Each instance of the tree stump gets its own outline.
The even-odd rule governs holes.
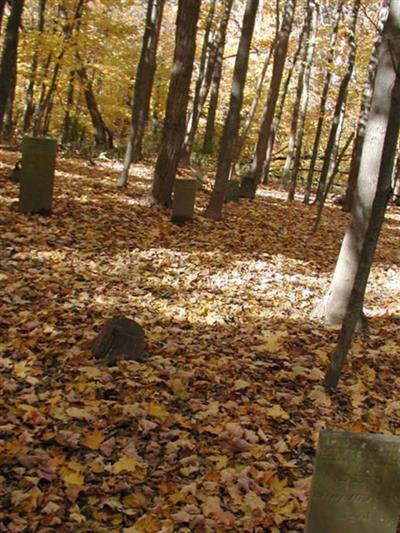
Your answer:
[[[136,322],[122,316],[118,316],[111,319],[106,322],[93,344],[92,349],[93,356],[97,359],[105,359],[109,366],[115,366],[118,361],[123,360],[132,360],[142,362],[145,360],[145,336],[143,328]]]

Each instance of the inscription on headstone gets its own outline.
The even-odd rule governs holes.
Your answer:
[[[23,138],[22,151],[22,170],[21,174],[19,206],[20,211],[24,213],[28,213],[51,214],[52,207],[53,187],[54,174],[56,155],[56,140],[49,138],[30,137],[28,136]]]
[[[393,436],[326,430],[320,434],[305,530],[306,533],[396,533],[400,515],[400,438]]]
[[[190,179],[175,179],[172,211],[172,222],[179,224],[193,219],[196,191],[197,185],[196,180]]]

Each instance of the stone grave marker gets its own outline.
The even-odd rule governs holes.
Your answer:
[[[188,221],[193,219],[197,182],[193,179],[185,179],[179,178],[175,180],[174,189],[171,221],[178,224]]]
[[[227,192],[225,198],[225,202],[239,202],[240,188],[240,182],[237,180],[233,180],[233,179],[228,181],[227,188]]]
[[[256,190],[256,185],[255,181],[251,178],[247,177],[244,177],[241,182],[240,189],[240,197],[253,199],[255,198]]]
[[[362,433],[326,430],[320,434],[306,522],[305,533],[396,533],[400,515],[400,437]]]
[[[23,140],[22,149],[22,166],[20,186],[19,208],[21,212],[28,213],[51,214],[52,208],[53,186],[56,155],[56,140],[51,138],[26,136]]]

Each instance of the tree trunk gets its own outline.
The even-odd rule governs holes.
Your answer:
[[[316,194],[316,202],[321,204],[323,197],[327,179],[332,163],[332,159],[334,148],[337,143],[339,127],[344,113],[344,108],[347,100],[348,88],[352,75],[354,69],[356,49],[355,34],[358,15],[361,0],[355,0],[353,5],[351,26],[349,30],[348,37],[349,53],[347,70],[340,85],[327,144],[325,151],[325,155]]]
[[[300,166],[304,133],[306,116],[307,112],[309,97],[309,90],[312,65],[317,37],[317,24],[318,4],[312,1],[309,7],[311,11],[310,34],[309,41],[307,46],[306,65],[304,76],[304,88],[300,106],[299,121],[295,145],[296,145],[292,172],[291,175],[291,181],[288,199],[293,201],[297,183],[297,178]]]
[[[62,144],[67,144],[71,139],[71,112],[73,107],[74,99],[75,75],[75,70],[71,70],[70,73],[68,82],[67,95],[66,107],[65,112],[60,140]]]
[[[247,0],[243,21],[240,39],[235,63],[229,107],[221,140],[215,181],[210,201],[205,213],[207,217],[217,220],[222,219],[222,209],[225,197],[227,185],[229,178],[231,165],[234,155],[234,151],[240,125],[240,116],[243,100],[244,89],[247,73],[251,41],[252,39],[259,0]]]
[[[338,4],[330,41],[330,46],[328,55],[326,61],[325,79],[322,91],[319,110],[319,114],[312,152],[312,156],[308,173],[304,199],[304,203],[308,204],[310,200],[314,172],[315,166],[318,156],[319,147],[325,115],[328,94],[332,76],[332,67],[334,59],[334,55],[343,6],[344,1],[340,0]]]
[[[400,116],[398,112],[400,105],[400,75],[398,71],[395,75],[395,83],[391,92],[385,98],[390,101],[390,109],[380,164],[376,193],[370,213],[370,217],[359,259],[358,266],[338,341],[325,377],[324,384],[327,390],[335,389],[338,383],[341,371],[343,367],[359,320],[362,315],[364,297],[371,267],[383,223],[388,202],[391,195],[391,180],[400,126]],[[391,25],[392,36],[400,41],[400,5],[396,2],[392,2]],[[392,71],[398,70],[398,66],[400,59],[400,49],[398,45],[393,47],[392,64]],[[396,58],[397,65],[393,65],[393,58]],[[387,55],[391,56],[391,50]]]
[[[397,118],[398,108],[394,104],[398,105],[398,94],[397,90],[399,82],[396,72],[394,61],[398,64],[400,57],[400,2],[392,2],[388,19],[385,25],[381,44],[372,100],[366,131],[360,166],[359,177],[355,193],[350,223],[345,235],[334,272],[330,288],[322,301],[313,312],[313,317],[323,319],[327,325],[341,325],[344,319],[354,285],[358,268],[367,267],[361,261],[361,255],[368,227],[371,221],[371,210],[377,188],[378,180],[388,180],[383,177],[393,165],[395,148],[389,148],[393,142],[393,124],[397,124]],[[393,105],[391,105],[392,88],[396,80],[396,89],[393,93]],[[393,122],[389,124],[389,115]],[[359,313],[356,319],[360,319]],[[391,176],[390,172],[389,185]]]
[[[89,79],[85,68],[82,66],[76,71],[81,80],[86,103],[95,133],[95,142],[97,146],[113,148],[113,143],[112,134],[105,124],[97,104],[93,89],[92,83]]]
[[[348,180],[346,192],[343,204],[343,210],[347,212],[351,211],[354,193],[358,176],[364,139],[366,126],[371,103],[372,93],[377,68],[379,47],[382,37],[382,32],[387,12],[386,8],[389,0],[384,0],[382,7],[378,31],[378,35],[374,43],[372,52],[367,71],[367,78],[364,87],[362,97],[361,106],[352,153]]]
[[[128,179],[130,164],[142,159],[142,146],[143,138],[148,119],[150,106],[151,96],[157,60],[157,51],[164,6],[166,0],[148,0],[145,31],[143,37],[141,53],[136,75],[135,85],[132,109],[131,128],[126,150],[123,169],[118,184],[120,186],[126,186]]]
[[[238,161],[245,142],[254,118],[261,96],[265,79],[276,42],[276,37],[270,47],[257,83],[254,96],[249,110],[244,121],[244,123],[236,144],[234,160],[232,166],[233,171]]]
[[[218,33],[220,35],[216,57],[211,82],[210,99],[207,117],[205,134],[203,144],[203,154],[212,154],[214,151],[214,140],[215,122],[218,105],[220,81],[221,81],[223,62],[223,58],[225,47],[227,28],[230,16],[233,0],[225,0],[224,11],[221,19]]]
[[[267,144],[266,154],[263,171],[263,183],[268,184],[270,166],[272,161],[274,145],[276,136],[279,129],[280,125],[291,80],[297,64],[302,47],[304,34],[300,33],[298,44],[290,66],[287,73],[282,92],[277,105],[277,109],[272,123],[270,135]]]
[[[9,16],[4,40],[1,60],[0,65],[0,133],[3,127],[3,122],[7,104],[7,100],[11,94],[13,85],[13,77],[16,72],[18,46],[19,30],[24,4],[24,0],[13,0],[11,7],[11,11]]]
[[[301,32],[304,37],[302,38],[303,44],[303,49],[300,58],[300,66],[296,91],[296,95],[293,107],[292,118],[288,145],[287,154],[281,179],[282,184],[285,188],[287,184],[289,176],[296,145],[299,118],[301,105],[304,100],[304,91],[305,77],[307,62],[308,51],[310,47],[310,43],[309,39],[311,27],[312,12],[310,2],[308,2],[307,9],[307,14]],[[292,200],[294,196],[294,191],[289,191],[289,200]]]
[[[0,33],[1,35],[2,25],[2,21],[3,19],[6,2],[6,0],[0,0]]]
[[[261,181],[267,151],[268,141],[270,137],[272,124],[278,99],[287,54],[288,46],[296,4],[296,0],[285,0],[284,12],[275,50],[272,77],[267,100],[264,110],[260,128],[260,131],[249,177],[257,184]]]
[[[16,69],[14,69],[10,86],[10,91],[7,100],[6,107],[3,120],[3,127],[2,134],[3,138],[7,140],[11,139],[13,132],[14,127],[13,118],[13,107],[15,96],[17,78],[17,74]]]
[[[186,123],[186,117],[191,77],[195,52],[197,25],[201,0],[179,0],[176,27],[176,34],[173,69],[169,86],[166,111],[161,146],[156,165],[152,189],[152,195],[157,203],[165,207],[171,207],[173,186],[181,154],[182,144],[184,139]]]
[[[216,42],[217,36],[212,37],[211,31],[214,18],[216,0],[211,0],[211,4],[208,15],[206,24],[198,76],[196,83],[195,92],[193,102],[193,106],[186,128],[186,132],[182,150],[181,164],[185,165],[189,165],[194,141],[201,112],[208,94],[209,89],[214,68],[216,55],[218,46],[218,42]]]
[[[33,101],[34,93],[35,80],[38,64],[38,44],[37,42],[33,55],[31,65],[29,80],[26,92],[24,116],[23,119],[23,131],[25,132],[29,130],[31,121],[34,111],[34,105]],[[46,3],[46,0],[39,0],[38,4],[37,25],[37,30],[40,35],[44,32],[44,15]]]

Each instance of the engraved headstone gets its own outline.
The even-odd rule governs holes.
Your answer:
[[[239,202],[240,186],[240,182],[237,180],[229,180],[227,186],[227,190],[225,198],[225,202]]]
[[[21,212],[28,213],[51,214],[52,206],[53,188],[54,174],[56,155],[56,140],[51,138],[35,137],[26,136],[23,140],[22,149],[22,166],[20,186],[19,208]]]
[[[241,182],[240,189],[240,197],[254,199],[255,197],[257,185],[255,181],[252,178],[248,177],[244,177]]]
[[[400,438],[393,436],[326,430],[320,434],[305,530],[306,533],[396,533],[400,515]]]
[[[196,192],[197,184],[196,180],[190,179],[175,179],[174,190],[172,209],[172,222],[179,224],[193,219]]]

